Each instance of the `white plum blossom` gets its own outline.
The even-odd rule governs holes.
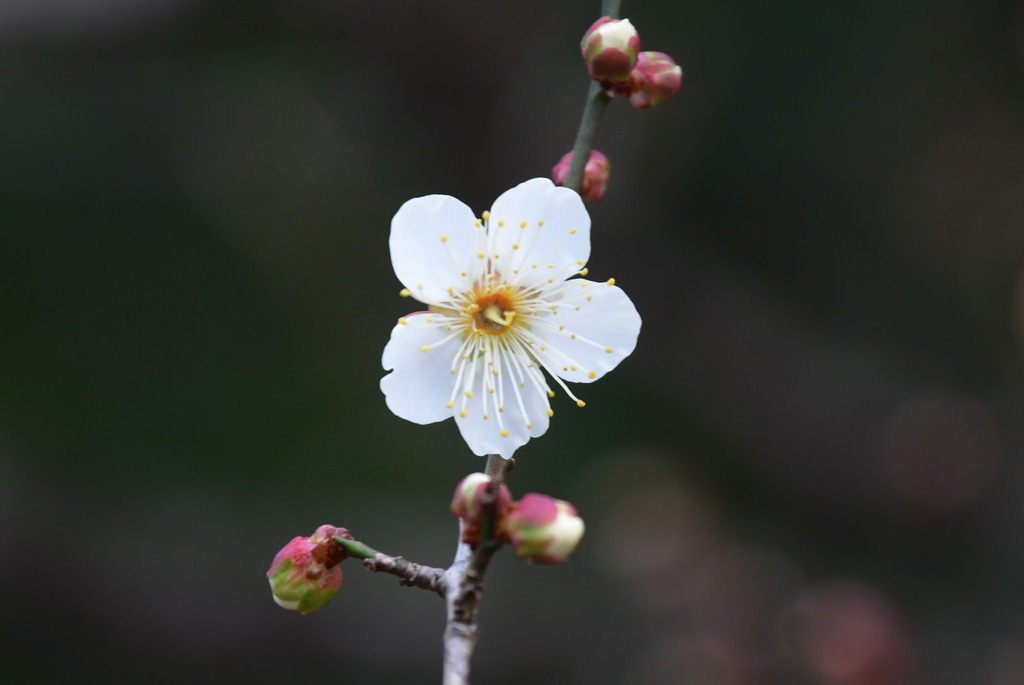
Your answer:
[[[464,203],[444,194],[409,199],[398,211],[391,223],[390,248],[395,274],[405,287],[402,292],[427,306],[399,319],[383,352],[382,366],[391,372],[380,381],[389,408],[400,417],[422,425],[453,417],[470,449],[477,455],[497,454],[507,459],[531,438],[545,434],[553,411],[549,399],[555,395],[542,369],[581,407],[585,405],[564,383],[598,380],[633,351],[642,321],[631,301],[612,279],[601,283],[574,276],[586,276],[590,247],[590,218],[578,193],[538,177],[504,192],[479,219]]]

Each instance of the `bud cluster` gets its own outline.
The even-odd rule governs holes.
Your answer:
[[[462,541],[474,548],[479,544],[487,526],[492,526],[493,542],[500,544],[510,542],[520,558],[531,563],[556,564],[565,562],[577,546],[584,533],[584,523],[570,503],[537,493],[528,493],[518,501],[513,501],[507,487],[483,473],[474,473],[463,479],[455,489],[450,511],[462,520]]]
[[[617,20],[606,16],[597,20],[586,32],[581,43],[581,51],[591,77],[603,85],[608,91],[617,93],[627,98],[633,106],[642,109],[660,104],[676,93],[681,88],[682,70],[669,55],[661,52],[640,52],[640,35],[628,19]]]
[[[617,94],[627,99],[634,108],[645,109],[662,104],[681,88],[682,70],[670,56],[662,52],[640,51],[641,42],[638,32],[628,19],[615,19],[605,16],[597,20],[585,33],[581,43],[581,51],[590,76],[601,85],[608,97]],[[595,202],[601,198],[609,181],[611,166],[607,156],[593,149],[584,167],[579,192],[584,202]],[[566,154],[552,170],[552,179],[556,185],[565,185],[573,157],[571,152]]]

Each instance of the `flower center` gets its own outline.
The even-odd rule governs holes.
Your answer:
[[[513,322],[516,316],[516,311],[508,296],[500,292],[478,298],[476,305],[476,312],[474,316],[474,324],[477,330],[490,334],[499,334],[505,331]]]

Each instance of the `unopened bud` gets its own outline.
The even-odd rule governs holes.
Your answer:
[[[602,198],[610,178],[610,162],[604,154],[596,150],[592,150],[585,166],[580,192],[581,198],[586,202],[596,202]],[[556,185],[562,186],[567,178],[573,157],[573,153],[569,152],[561,158],[559,162],[552,170],[552,179]]]
[[[632,93],[629,97],[630,103],[637,108],[649,108],[660,104],[675,94],[681,88],[682,70],[669,55],[659,52],[641,52],[630,80],[630,89]]]
[[[628,19],[619,20],[606,16],[596,21],[585,34],[581,43],[581,50],[589,72],[592,78],[606,85],[616,85],[627,81],[637,62],[640,45],[639,35]]]
[[[456,487],[451,505],[451,511],[463,521],[462,541],[472,546],[476,545],[480,538],[482,513],[493,502],[495,515],[494,523],[496,536],[500,539],[504,537],[504,519],[511,505],[511,495],[506,485],[498,483],[484,473],[472,473],[465,477]]]
[[[577,546],[584,533],[584,523],[570,503],[539,494],[529,493],[513,506],[507,520],[508,532],[517,555],[528,562],[550,564],[564,563]]]
[[[296,537],[277,553],[267,573],[275,602],[284,608],[305,614],[320,608],[335,594],[342,584],[342,572],[339,564],[346,556],[344,549],[334,540],[335,536],[350,537],[347,530],[324,524],[310,537]]]

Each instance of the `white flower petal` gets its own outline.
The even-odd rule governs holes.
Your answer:
[[[396,325],[383,352],[382,364],[385,369],[395,369],[381,379],[380,386],[386,397],[387,406],[398,416],[415,423],[424,424],[440,421],[452,416],[453,410],[447,407],[456,377],[451,372],[453,359],[458,350],[459,342],[458,337],[441,342],[451,334],[444,327],[434,326],[425,321],[431,314],[414,314],[404,318],[408,323]],[[423,353],[423,346],[432,346],[428,351]]]
[[[547,371],[571,382],[591,382],[616,367],[635,347],[641,324],[640,316],[628,296],[617,286],[580,279],[574,279],[564,285],[568,288],[554,313],[537,324],[533,331],[538,340],[534,352]]]
[[[475,225],[476,219],[469,207],[453,197],[442,195],[430,195],[410,200],[403,204],[392,220],[389,244],[393,266],[397,277],[417,300],[428,303],[439,303],[449,297],[448,288],[463,289],[464,276],[483,243],[483,230]]]
[[[555,283],[564,280],[580,269],[588,260],[590,252],[590,218],[579,195],[572,190],[554,185],[550,179],[537,178],[525,182],[504,193],[493,203],[488,224],[492,253],[499,255],[498,262],[508,265],[508,271],[517,271],[520,278],[528,278],[533,282],[555,276]]]
[[[487,391],[482,361],[472,385],[472,397],[456,400],[455,419],[463,438],[473,452],[479,456],[497,454],[507,459],[532,437],[538,437],[547,431],[550,420],[548,413],[549,406],[544,380],[538,368],[525,369],[520,367],[510,368],[502,364],[499,373],[504,374],[500,388],[495,387],[495,393]],[[536,377],[532,380],[527,374],[532,374]],[[507,435],[502,436],[502,430],[507,431]],[[466,416],[462,416],[462,410],[466,411]]]

